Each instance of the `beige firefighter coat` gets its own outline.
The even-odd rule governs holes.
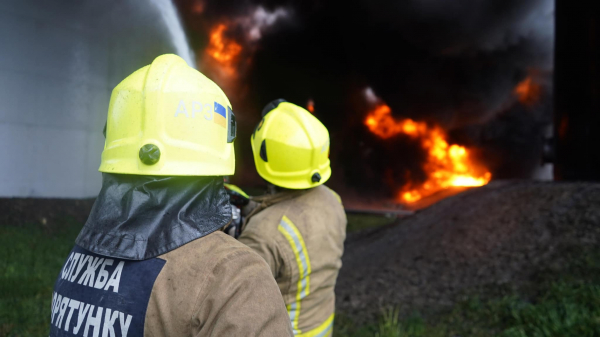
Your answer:
[[[50,336],[164,336],[273,336],[293,336],[291,325],[281,295],[265,261],[250,249],[222,232],[217,231],[183,245],[159,256],[143,260],[127,260],[99,255],[76,245],[72,251],[57,279],[53,293]]]
[[[335,307],[335,298],[334,289],[341,263],[347,220],[339,196],[324,185],[309,190],[295,191],[287,191],[273,195],[253,199],[261,204],[251,212],[239,240],[250,247],[266,260],[276,280],[286,305],[295,336],[331,336]]]
[[[290,323],[274,281],[265,263],[253,252],[222,232],[217,231],[158,257],[167,261],[154,284],[147,309],[144,331],[144,336],[292,336]]]

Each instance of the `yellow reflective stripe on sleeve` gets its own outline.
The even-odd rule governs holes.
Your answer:
[[[296,335],[294,336],[298,337],[326,337],[331,336],[333,325],[334,318],[334,314],[332,314],[325,322],[318,327],[305,333]]]
[[[294,253],[298,267],[299,273],[299,278],[297,284],[297,288],[296,301],[287,305],[288,312],[294,330],[294,334],[300,334],[301,332],[298,328],[298,322],[301,305],[301,300],[307,296],[310,292],[310,281],[311,267],[308,252],[304,241],[301,234],[291,220],[284,215],[278,227],[278,229],[287,239]]]

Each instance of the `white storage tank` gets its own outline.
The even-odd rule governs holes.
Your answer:
[[[102,133],[112,89],[124,78],[137,69],[151,63],[156,56],[166,53],[177,53],[193,66],[193,56],[189,48],[175,9],[170,0],[139,1],[135,0],[70,0],[56,1],[10,0],[0,2],[0,197],[46,197],[75,198],[95,196],[99,191],[101,184],[101,175],[98,171],[104,140]]]

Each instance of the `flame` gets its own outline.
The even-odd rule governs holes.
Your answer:
[[[518,97],[519,102],[527,106],[532,106],[536,104],[540,100],[542,92],[542,88],[540,84],[535,82],[532,77],[533,76],[529,76],[519,83],[517,85],[512,92]]]
[[[438,126],[431,126],[424,122],[418,122],[411,119],[396,120],[392,117],[390,108],[385,104],[378,104],[365,118],[364,123],[371,132],[383,139],[387,139],[400,134],[406,135],[419,140],[423,149],[427,152],[427,158],[422,167],[428,178],[422,183],[409,182],[400,189],[399,196],[399,201],[405,203],[412,203],[436,192],[454,186],[481,186],[487,184],[491,179],[491,173],[471,160],[469,151],[466,147],[455,144],[448,144],[444,130]]]
[[[225,23],[220,23],[213,28],[210,32],[209,44],[205,51],[206,55],[216,62],[222,73],[231,77],[237,74],[236,67],[240,54],[242,51],[242,46],[232,39],[225,36],[225,33],[228,27]]]
[[[309,99],[307,103],[307,110],[312,113],[314,114],[315,109],[314,104],[314,103],[313,99]]]
[[[196,0],[192,5],[192,12],[196,14],[201,14],[204,12],[206,5],[205,7],[205,2],[202,0]]]

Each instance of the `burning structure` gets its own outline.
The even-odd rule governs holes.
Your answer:
[[[226,24],[221,23],[211,29],[210,34],[209,44],[202,56],[202,63],[205,67],[221,72],[221,77],[229,78],[236,75],[238,58],[242,49],[241,45],[230,39],[229,39],[224,35],[227,28]]]
[[[242,6],[207,0],[177,0],[199,59],[200,69],[214,77],[233,99],[234,109],[240,117],[240,139],[247,138],[258,119],[259,112],[265,103],[280,97],[305,106],[328,126],[332,139],[332,161],[335,172],[331,182],[337,190],[351,189],[408,204],[450,186],[481,186],[496,178],[530,178],[538,174],[545,133],[551,123],[551,89],[553,30],[553,0],[491,1],[474,6],[438,1],[428,2],[413,0],[403,4],[354,0],[343,7],[317,2],[280,3],[251,1]],[[240,148],[238,162],[242,180],[252,179],[252,162],[248,149]],[[376,101],[364,98],[364,87],[377,94]]]
[[[437,125],[429,125],[424,122],[417,122],[410,119],[396,120],[392,117],[389,106],[380,102],[367,116],[364,122],[371,132],[383,139],[391,138],[397,135],[404,135],[418,140],[426,154],[425,160],[422,164],[422,168],[426,175],[426,180],[417,183],[410,181],[401,188],[397,198],[401,203],[411,203],[419,200],[440,190],[455,186],[481,186],[487,184],[491,178],[491,173],[479,164],[473,162],[469,155],[469,151],[466,147],[455,144],[448,144],[446,132]]]

